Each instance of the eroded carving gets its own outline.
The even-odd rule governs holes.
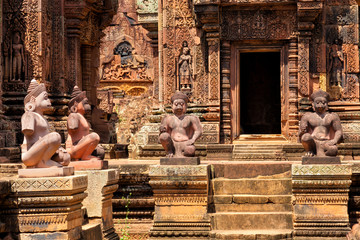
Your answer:
[[[341,47],[337,41],[336,43],[331,46],[329,56],[329,66],[328,73],[330,77],[330,85],[333,86],[344,86],[344,56]]]

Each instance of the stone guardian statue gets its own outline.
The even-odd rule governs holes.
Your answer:
[[[342,128],[339,116],[335,113],[329,113],[328,108],[329,94],[320,89],[311,95],[312,105],[315,112],[310,113],[306,113],[301,119],[300,124],[300,130],[299,135],[301,142],[305,149],[306,153],[305,157],[325,157],[336,156],[338,151],[337,144],[342,140],[343,134]]]
[[[198,117],[193,115],[186,115],[188,99],[187,95],[179,91],[178,91],[171,97],[173,115],[168,115],[164,117],[161,123],[159,140],[164,148],[166,152],[168,158],[177,157],[175,158],[191,157],[195,157],[195,148],[194,144],[197,139],[202,135],[203,130]]]
[[[64,149],[60,147],[61,143],[61,137],[59,133],[49,131],[49,124],[42,114],[52,106],[44,84],[39,84],[34,78],[30,84],[27,92],[28,92],[24,100],[25,112],[22,116],[21,120],[22,132],[24,135],[24,140],[21,146],[21,159],[27,168],[46,168],[67,166],[70,161],[70,156]]]

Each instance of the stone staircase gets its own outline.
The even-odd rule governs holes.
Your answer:
[[[291,164],[282,162],[235,162],[214,164],[211,186],[212,197],[210,206],[212,231],[210,235],[212,240],[217,240],[224,239],[228,240],[257,239],[269,240],[274,239],[292,239],[292,215],[291,192]]]
[[[234,145],[232,161],[262,161],[266,160],[277,161],[285,160],[285,158],[283,150],[283,146],[280,144],[243,144],[239,145]]]

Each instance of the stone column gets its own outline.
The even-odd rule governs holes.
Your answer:
[[[13,178],[9,180],[11,185],[10,194],[5,200],[0,209],[0,220],[6,224],[6,229],[13,233],[19,233],[20,240],[47,239],[80,239],[81,230],[82,230],[83,217],[81,207],[81,203],[86,196],[85,191],[87,187],[87,176],[81,175],[77,176],[58,177],[40,178]]]
[[[292,174],[294,214],[294,239],[329,239],[333,240],[340,239],[345,239],[346,234],[350,231],[349,224],[348,205],[352,171],[350,164],[316,165],[301,165],[297,164],[292,166]]]
[[[89,184],[88,183],[88,188],[85,192],[87,193],[87,197],[83,200],[83,205],[86,209],[87,215],[90,223],[100,223],[102,230],[104,239],[115,240],[120,238],[115,232],[113,220],[113,215],[112,200],[113,194],[118,188],[119,174],[118,170],[112,169],[106,170],[96,170],[76,171],[75,174],[78,175],[87,175]]]
[[[207,213],[209,180],[209,172],[210,166],[206,165],[196,165],[192,166],[188,165],[155,165],[150,167],[150,184],[153,189],[155,202],[155,207],[154,224],[150,232],[151,239],[179,239],[180,237],[186,239],[208,239],[210,228],[210,219]]]

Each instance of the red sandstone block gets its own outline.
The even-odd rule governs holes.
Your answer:
[[[20,169],[18,170],[18,174],[20,178],[28,178],[47,177],[52,177],[69,176],[74,174],[74,168],[72,167],[61,167],[59,168],[36,168]]]
[[[86,160],[84,161],[71,161],[69,165],[70,167],[74,167],[76,171],[83,170],[95,170],[108,169],[108,161],[98,160]]]

